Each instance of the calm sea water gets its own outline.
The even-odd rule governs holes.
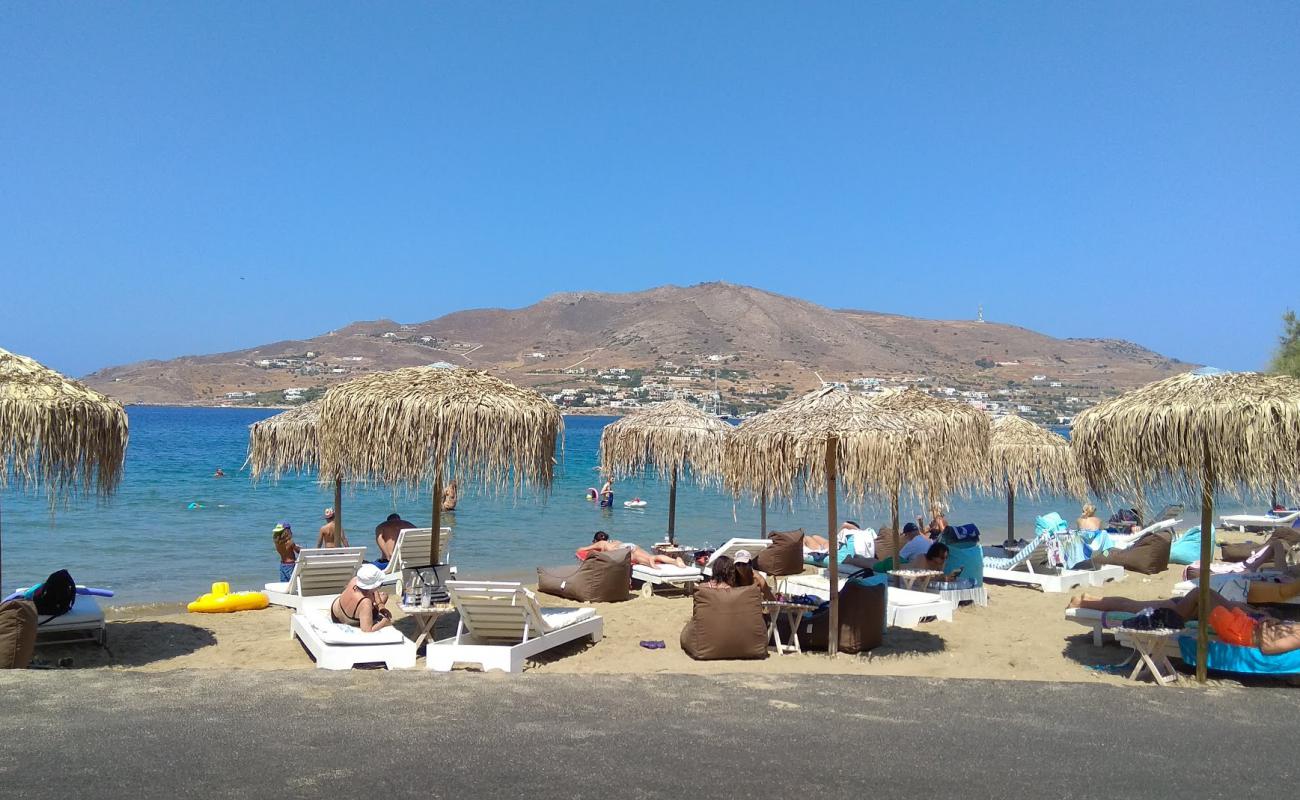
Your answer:
[[[11,489],[3,495],[3,585],[5,593],[65,566],[80,583],[114,589],[116,605],[188,600],[206,591],[212,581],[228,580],[234,588],[256,588],[277,577],[278,566],[269,531],[279,521],[291,522],[300,545],[313,546],[323,509],[333,503],[332,488],[321,488],[311,476],[253,483],[243,465],[250,424],[278,412],[273,410],[130,407],[131,434],[125,474],[118,492],[106,503],[83,499],[57,509],[52,519],[43,495],[22,495]],[[538,565],[572,563],[574,549],[590,540],[594,529],[646,546],[665,537],[668,486],[652,478],[628,480],[617,486],[616,509],[600,509],[584,499],[586,488],[597,485],[598,441],[610,418],[567,417],[564,455],[550,496],[492,497],[467,486],[458,510],[449,521],[455,529],[451,553],[463,576],[524,577]],[[693,545],[718,544],[733,536],[758,534],[759,508],[748,499],[736,501],[718,490],[682,484],[678,493],[677,539]],[[373,528],[393,510],[419,525],[429,525],[431,505],[428,488],[416,493],[344,488],[344,523],[352,544],[366,544],[375,555]],[[1005,503],[1000,497],[953,499],[950,521],[978,523],[988,543],[1005,537]],[[825,506],[800,503],[769,510],[769,528],[825,532]],[[1017,502],[1017,532],[1031,531],[1034,516],[1054,510],[1071,519],[1079,509],[1073,499],[1051,498]],[[888,506],[842,503],[841,516],[875,527],[888,523]],[[621,502],[639,496],[649,503],[645,510],[624,510]],[[917,503],[904,503],[904,519],[923,511]],[[1242,510],[1242,503],[1227,502],[1222,513]],[[211,478],[217,466],[225,470],[225,479]],[[1187,518],[1193,525],[1194,504],[1188,501]],[[1151,498],[1154,507],[1167,498]]]

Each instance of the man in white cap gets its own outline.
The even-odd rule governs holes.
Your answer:
[[[333,508],[326,508],[323,515],[326,522],[319,529],[317,548],[348,547],[349,545],[346,536],[341,529],[337,520],[336,514]]]
[[[359,566],[355,577],[351,579],[343,592],[329,607],[333,622],[356,626],[365,631],[375,631],[393,624],[392,614],[385,608],[388,598],[387,593],[378,590],[384,579],[384,572],[374,565],[369,563]]]

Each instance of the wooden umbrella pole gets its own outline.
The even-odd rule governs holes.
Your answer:
[[[765,487],[761,492],[760,507],[760,516],[761,534],[760,538],[767,538],[767,491]]]
[[[669,502],[668,513],[668,541],[670,545],[675,545],[675,515],[678,468],[674,464],[671,477]]]
[[[335,541],[338,546],[342,546],[346,540],[343,531],[342,504],[342,493],[341,491],[342,481],[341,477],[335,479],[334,498],[334,520],[336,527],[336,532]]]
[[[1207,436],[1204,442],[1204,474],[1202,484],[1200,565],[1208,565],[1212,563],[1212,536],[1206,532],[1212,531],[1215,479],[1209,441]],[[1207,679],[1207,667],[1209,624],[1210,569],[1202,567],[1198,580],[1198,616],[1196,678],[1198,683],[1205,683]]]
[[[899,511],[899,497],[901,493],[901,485],[902,479],[900,474],[895,484],[891,499],[891,518],[893,553],[893,561],[895,569],[901,568],[900,522]]]
[[[830,609],[828,650],[830,658],[835,658],[838,651],[839,625],[838,590],[838,562],[836,452],[836,437],[829,437],[826,444],[825,465],[827,480],[828,513],[827,520],[828,524],[829,560],[829,591]]]
[[[432,527],[429,565],[435,565],[439,563],[438,558],[440,542],[442,491],[442,473],[440,468],[436,473],[433,491]]]
[[[1014,514],[1015,492],[1014,487],[1008,479],[1007,484],[1007,532],[1006,543],[1011,544],[1015,541],[1014,528]]]

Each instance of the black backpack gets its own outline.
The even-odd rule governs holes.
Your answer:
[[[49,575],[45,582],[35,590],[31,598],[39,615],[49,617],[40,622],[47,622],[53,618],[67,613],[73,606],[76,596],[76,584],[67,569],[61,569]]]

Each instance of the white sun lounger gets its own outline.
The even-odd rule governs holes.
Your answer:
[[[1210,589],[1221,593],[1225,583],[1235,580],[1244,580],[1248,582],[1255,580],[1267,580],[1279,577],[1279,572],[1262,570],[1254,572],[1224,573],[1210,575]],[[1200,579],[1193,579],[1178,582],[1173,586],[1172,594],[1177,597],[1182,597],[1198,589]],[[1298,596],[1277,605],[1300,605],[1300,596]]]
[[[90,641],[102,646],[106,643],[106,629],[105,616],[95,596],[78,594],[75,598],[73,606],[67,613],[53,617],[46,615],[38,615],[38,621],[36,645],[56,645]],[[26,591],[28,587],[24,587],[18,591]]]
[[[426,645],[426,662],[429,670],[447,672],[457,663],[478,664],[484,672],[494,669],[512,673],[522,671],[525,659],[565,643],[586,637],[597,643],[603,635],[603,621],[594,608],[541,608],[534,595],[517,582],[487,582],[449,581],[446,586],[460,619],[456,636]]]
[[[314,608],[326,608],[344,589],[363,562],[365,547],[349,547],[345,548],[318,548],[300,550],[290,581],[266,583],[264,589],[270,603],[295,609]]]
[[[736,553],[742,550],[748,550],[752,556],[771,545],[771,539],[741,538],[732,538],[714,551],[707,560],[703,568],[704,575],[712,575],[711,566],[716,559],[724,555],[734,559]]]
[[[641,565],[634,565],[632,569],[632,579],[642,583],[641,590],[643,596],[650,597],[656,587],[669,586],[679,589],[685,590],[692,584],[700,582],[703,578],[703,572],[697,567],[690,566],[680,567],[673,565],[662,564],[655,567],[649,567]]]
[[[887,624],[899,627],[914,628],[924,621],[934,619],[952,622],[957,603],[933,593],[905,589],[889,586],[887,590]],[[793,595],[810,594],[825,600],[829,600],[829,580],[825,575],[806,575],[789,576],[786,581],[786,592]],[[842,591],[847,579],[842,577],[840,585]]]
[[[1078,608],[1067,608],[1065,612],[1066,619],[1092,629],[1093,643],[1098,646],[1103,645],[1103,635],[1111,631],[1118,626],[1120,622],[1135,615],[1128,612],[1105,612],[1092,609]]]
[[[429,555],[431,546],[432,528],[411,528],[400,530],[393,554],[385,570],[386,575],[400,577],[402,570],[408,567],[421,567],[430,566]],[[448,564],[450,542],[452,537],[452,529],[448,527],[441,527],[437,564]]]
[[[1076,570],[1062,569],[1053,573],[1035,573],[1030,559],[1031,555],[1051,537],[1048,533],[1037,537],[1011,558],[985,557],[983,575],[985,581],[996,581],[1036,586],[1046,593],[1063,593],[1087,586],[1101,586],[1109,582],[1123,580],[1126,574],[1123,568],[1117,565],[1104,565],[1094,570]]]
[[[298,638],[314,658],[318,669],[345,670],[361,664],[383,663],[387,669],[407,669],[416,666],[417,645],[392,626],[377,631],[365,632],[356,627],[333,622],[327,611],[313,609],[295,613],[291,619],[291,636]]]
[[[1276,516],[1267,514],[1259,515],[1251,514],[1229,515],[1220,517],[1223,526],[1236,528],[1241,531],[1249,529],[1271,529],[1281,527],[1290,527],[1300,519],[1300,511],[1294,511],[1284,515]]]

